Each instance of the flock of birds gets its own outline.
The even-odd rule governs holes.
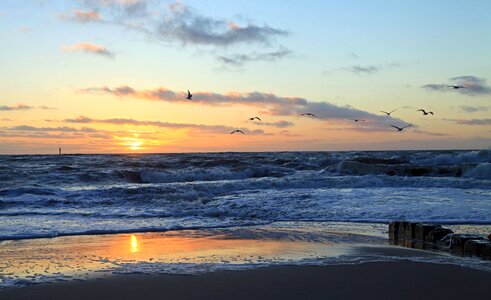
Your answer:
[[[411,124],[406,125],[401,127],[394,125],[389,125],[394,128],[399,132],[403,131],[406,128],[412,126]],[[425,117],[426,116],[430,114],[433,115],[435,114],[431,111],[427,111],[424,109],[418,109],[417,111],[422,113]],[[314,114],[309,112],[308,112],[300,114],[301,118],[302,116],[316,118],[318,117]],[[448,87],[455,89],[459,89],[466,88],[465,86],[453,85],[449,85]],[[248,118],[248,120],[252,121],[256,120],[260,122],[262,121],[260,117],[255,116],[253,117]],[[188,89],[186,99],[191,101],[193,96],[190,91]],[[388,112],[386,111],[379,111],[381,112],[388,116],[392,116],[390,115],[398,109],[394,109],[394,110]],[[234,130],[229,134],[242,133],[240,134],[245,134],[242,130],[238,129]],[[366,120],[362,119],[349,119],[355,122],[363,122]]]

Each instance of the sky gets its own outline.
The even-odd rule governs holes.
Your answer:
[[[57,154],[60,146],[64,153],[150,153],[173,152],[366,150],[437,149],[478,149],[491,147],[491,2],[486,0],[454,1],[391,1],[387,0],[311,1],[244,1],[84,0],[0,0],[0,154]],[[193,95],[192,100],[185,99],[188,89]],[[304,113],[313,113],[317,118],[300,115]],[[380,112],[394,110],[390,117]],[[245,133],[229,134],[237,128]],[[434,112],[425,116],[419,109]],[[410,126],[401,131],[390,125],[399,127]],[[257,115],[261,120],[248,120]]]

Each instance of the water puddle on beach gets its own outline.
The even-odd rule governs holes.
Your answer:
[[[191,230],[151,233],[130,233],[99,235],[69,236],[45,239],[35,239],[0,242],[0,288],[46,282],[100,278],[113,274],[142,273],[195,274],[219,270],[236,270],[275,265],[342,263],[356,263],[363,262],[362,256],[373,258],[373,254],[361,247],[388,247],[384,232],[385,224],[363,224],[319,223],[284,222],[263,226],[221,229]]]

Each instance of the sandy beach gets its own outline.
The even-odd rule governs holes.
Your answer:
[[[491,273],[456,266],[406,262],[386,262],[354,265],[320,266],[290,266],[265,268],[243,271],[222,271],[193,276],[173,275],[121,275],[99,280],[76,281],[37,285],[18,289],[9,289],[0,291],[0,298],[5,300],[12,299],[174,299],[488,299],[491,288]]]

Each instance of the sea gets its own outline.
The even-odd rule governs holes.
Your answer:
[[[69,155],[0,155],[0,240],[12,240],[61,236],[162,231],[256,226],[281,222],[313,222],[387,223],[393,220],[404,220],[450,224],[491,224],[491,149],[465,151],[283,152],[149,154]]]

